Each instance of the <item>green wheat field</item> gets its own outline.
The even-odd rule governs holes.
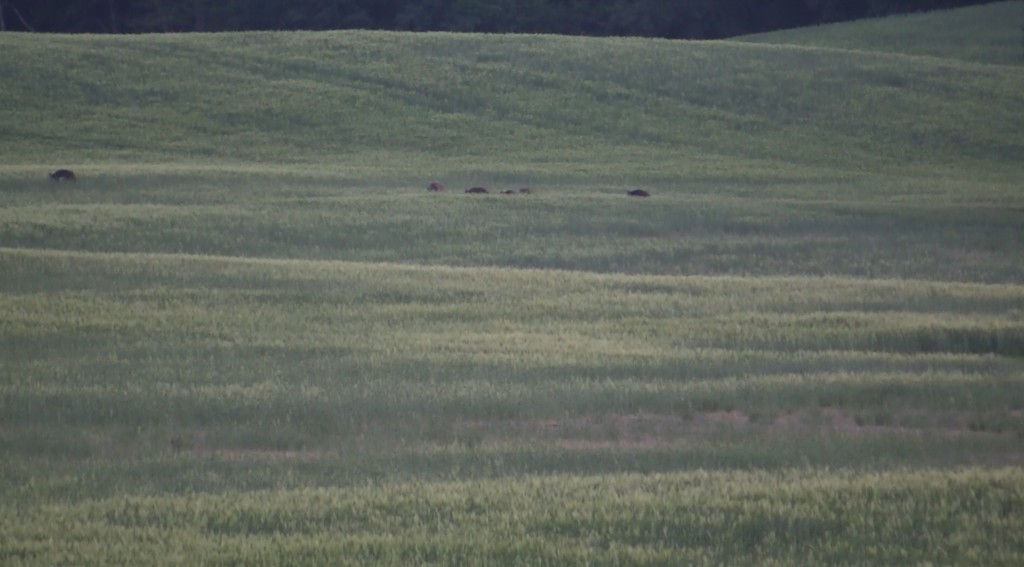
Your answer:
[[[642,39],[346,31],[113,36],[0,34],[0,541],[0,565],[290,565],[654,566],[705,565],[1024,565],[1024,9],[1019,1],[708,42]],[[56,168],[74,169],[77,182],[50,181]]]

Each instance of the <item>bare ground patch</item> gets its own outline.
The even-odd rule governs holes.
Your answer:
[[[843,437],[886,436],[937,436],[949,439],[968,437],[991,438],[1010,436],[1015,433],[1005,430],[980,430],[972,427],[972,417],[965,414],[947,414],[937,415],[909,412],[885,416],[860,414],[837,408],[823,408],[769,416],[753,415],[738,411],[710,411],[683,416],[645,413],[549,418],[531,420],[459,421],[454,435],[459,439],[487,445],[513,440],[531,440],[550,443],[567,449],[596,449],[600,448],[651,449],[684,446],[729,434],[751,434],[774,439],[820,435],[837,435]]]

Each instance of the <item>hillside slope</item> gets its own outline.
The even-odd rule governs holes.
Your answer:
[[[798,45],[812,47],[827,47],[936,57],[973,62],[1006,65],[1024,65],[1024,4],[1018,1],[1006,1],[978,6],[842,23],[751,35],[738,39],[758,43]]]
[[[326,32],[91,37],[0,34],[0,75],[8,77],[0,120],[2,166],[168,163],[251,168],[303,165],[313,171],[406,175],[482,170],[532,174],[572,183],[591,183],[596,176],[638,183],[679,183],[695,179],[780,178],[809,180],[873,172],[1016,179],[1024,140],[1024,70],[948,60],[910,58],[897,55],[730,42],[691,42],[527,36]]]

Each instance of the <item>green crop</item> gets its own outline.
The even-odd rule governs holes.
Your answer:
[[[344,32],[108,36],[0,34],[0,202],[0,565],[685,565],[690,564],[1021,565],[1021,445],[1024,434],[1024,159],[1024,77],[1004,41],[1020,30],[1006,3],[725,42],[686,42],[622,38]],[[59,166],[75,169],[78,182],[52,182],[46,174]],[[449,186],[443,193],[425,191],[433,179]],[[489,195],[466,195],[470,186],[487,186]],[[650,198],[625,196],[639,186]]]

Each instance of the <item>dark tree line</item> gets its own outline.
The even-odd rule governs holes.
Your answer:
[[[914,11],[980,4],[992,0],[0,0],[0,30],[75,33],[127,33],[255,30],[377,29],[425,31],[429,30],[571,34],[576,35],[630,35],[671,38],[711,39],[764,31]]]

